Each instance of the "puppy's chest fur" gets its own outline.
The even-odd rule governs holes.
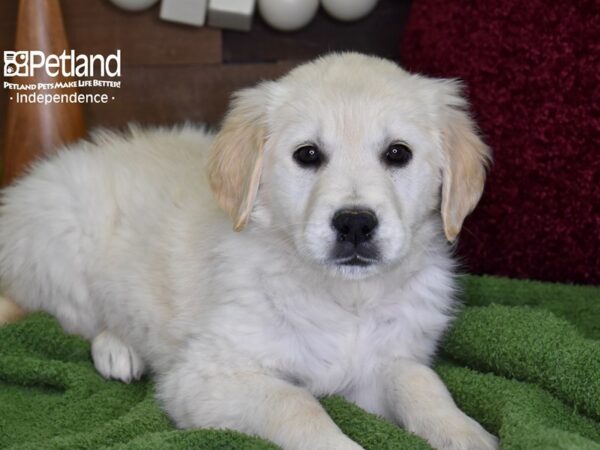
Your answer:
[[[383,369],[386,362],[395,357],[408,357],[427,362],[435,349],[435,343],[450,319],[440,306],[449,299],[421,299],[410,287],[389,291],[375,284],[364,288],[338,290],[313,287],[294,287],[272,282],[263,284],[265,298],[269,309],[264,330],[266,341],[259,358],[263,364],[289,380],[307,388],[316,395],[350,392],[372,382]]]

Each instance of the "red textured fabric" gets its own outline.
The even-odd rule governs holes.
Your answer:
[[[401,47],[402,61],[408,69],[437,76],[458,77],[465,81],[475,117],[486,141],[494,150],[494,161],[483,198],[477,210],[467,221],[461,235],[458,251],[471,272],[504,275],[511,277],[582,283],[600,284],[600,3],[596,1],[509,0],[483,1],[415,0]]]

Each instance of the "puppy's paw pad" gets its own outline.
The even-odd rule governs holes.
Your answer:
[[[92,344],[92,355],[95,367],[102,376],[106,378],[119,380],[128,383],[141,377],[144,371],[144,365],[142,361],[135,351],[116,337],[110,333],[105,331],[94,338]]]

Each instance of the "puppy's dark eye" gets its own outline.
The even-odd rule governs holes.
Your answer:
[[[390,145],[385,152],[383,156],[384,162],[390,166],[397,167],[402,167],[406,166],[412,157],[412,151],[406,144],[399,142]]]
[[[301,167],[312,168],[318,168],[322,164],[323,158],[322,154],[315,146],[311,145],[304,145],[298,149],[294,152],[293,156],[295,160]]]

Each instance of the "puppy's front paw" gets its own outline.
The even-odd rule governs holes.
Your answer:
[[[128,383],[141,377],[144,371],[144,366],[143,362],[134,350],[109,332],[105,331],[94,338],[92,344],[92,355],[95,367],[102,376],[109,379],[116,379]]]
[[[486,431],[479,423],[462,413],[459,415],[445,418],[425,429],[419,430],[418,434],[423,437],[437,450],[499,450],[498,439]]]

